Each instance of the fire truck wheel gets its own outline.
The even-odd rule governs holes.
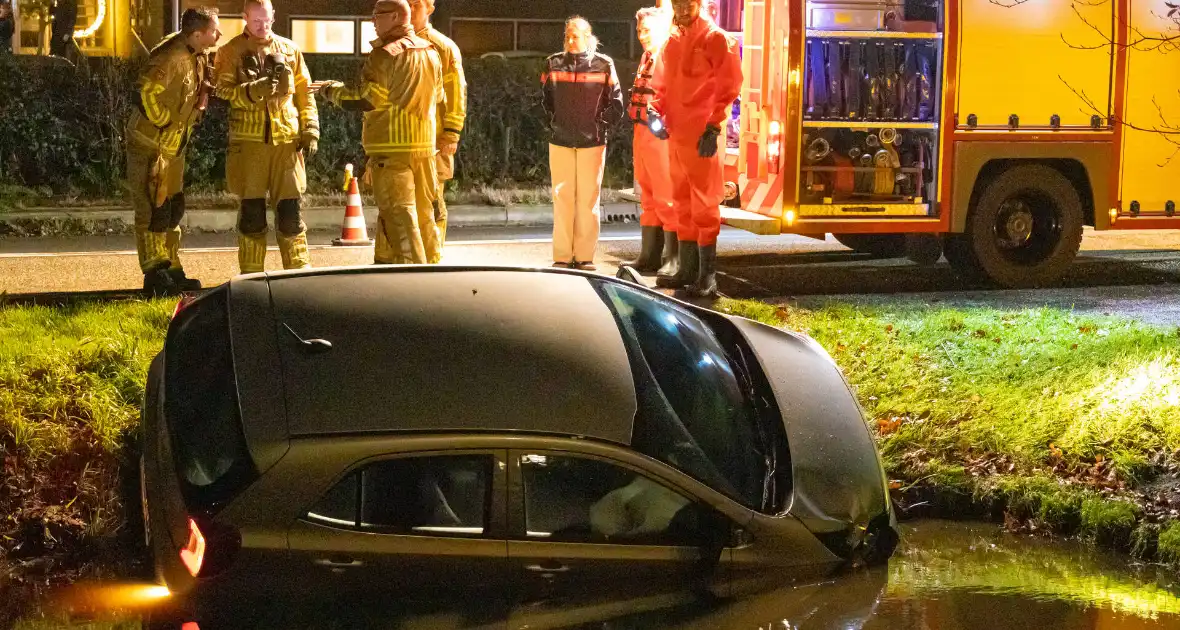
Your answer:
[[[1006,170],[986,184],[968,217],[966,232],[947,246],[947,258],[953,265],[968,272],[968,276],[983,276],[998,285],[1015,288],[1039,287],[1057,282],[1075,257],[1081,242],[1083,226],[1082,201],[1071,181],[1054,168],[1040,164],[1024,164]]]
[[[896,258],[906,255],[905,234],[833,234],[834,238],[843,245],[857,252],[870,254],[880,258]]]

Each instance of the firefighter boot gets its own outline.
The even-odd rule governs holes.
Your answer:
[[[255,273],[264,271],[267,246],[267,232],[262,232],[257,234],[239,234],[238,240],[239,246],[238,254],[240,271],[243,274]]]
[[[290,236],[279,233],[277,237],[278,243],[284,269],[303,269],[311,267],[306,232]]]
[[[671,281],[673,276],[677,275],[679,268],[679,245],[677,233],[673,231],[664,231],[663,238],[662,264],[657,273],[657,286],[670,288],[675,285],[669,284],[665,287],[665,284]]]
[[[699,247],[699,270],[697,278],[688,288],[689,295],[696,297],[715,297],[717,293],[716,268],[716,244]]]
[[[278,202],[276,210],[276,226],[277,240],[284,269],[303,269],[311,266],[306,235],[306,226],[301,217],[300,201],[296,199],[285,199]]]
[[[678,245],[678,269],[675,275],[657,278],[657,286],[665,288],[672,288],[679,289],[695,283],[700,272],[699,255],[700,250],[697,243],[692,241],[681,241]]]
[[[179,253],[181,232],[179,226],[167,232],[166,248],[171,263],[167,271],[178,291],[196,291],[202,288],[201,282],[196,279],[191,279],[187,277],[180,261]]]
[[[663,244],[664,233],[661,226],[642,226],[641,231],[641,251],[638,258],[629,265],[641,272],[651,272],[659,270],[661,263],[661,251]]]
[[[177,293],[177,288],[168,272],[170,262],[167,256],[166,241],[167,237],[165,233],[153,232],[143,232],[138,243],[143,247],[141,258],[145,263],[141,268],[144,275],[144,292],[151,296],[160,296],[173,295]]]

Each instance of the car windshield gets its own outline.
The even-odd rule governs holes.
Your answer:
[[[602,282],[599,289],[614,312],[623,331],[635,378],[639,402],[632,443],[636,450],[675,467],[749,507],[762,510],[772,508],[781,493],[774,490],[779,432],[769,430],[754,404],[750,378],[743,358],[733,356],[706,322],[688,310],[621,285]]]

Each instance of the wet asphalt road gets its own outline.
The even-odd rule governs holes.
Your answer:
[[[829,237],[825,242],[798,236],[760,237],[726,227],[721,236],[719,265],[723,292],[733,297],[753,297],[812,307],[832,300],[869,304],[899,304],[1025,308],[1049,306],[1098,315],[1129,316],[1155,325],[1180,326],[1180,234],[1165,232],[1087,232],[1079,257],[1058,288],[1011,291],[964,283],[944,262],[925,268],[900,259],[877,260],[849,251]],[[135,264],[133,240],[127,235],[56,239],[0,239],[0,291],[15,294],[48,292],[135,289],[142,281]],[[481,264],[546,267],[550,262],[549,228],[490,228],[451,230],[444,264],[462,265]],[[189,274],[215,286],[236,274],[236,242],[233,234],[186,234],[184,263]],[[619,263],[636,255],[639,243],[635,224],[604,224],[597,262],[601,273],[614,274]],[[310,237],[314,266],[359,265],[371,263],[372,247],[342,248],[329,245],[335,233],[312,233]],[[273,249],[268,254],[268,269],[279,269],[278,251]]]

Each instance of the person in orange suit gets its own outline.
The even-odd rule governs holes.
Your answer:
[[[672,0],[675,27],[656,64],[653,79],[654,96],[650,105],[654,115],[661,120],[668,136],[674,205],[678,215],[678,256],[675,268],[661,269],[656,284],[666,288],[687,287],[690,296],[703,297],[716,295],[716,245],[720,227],[720,206],[724,198],[722,156],[718,154],[719,138],[733,102],[739,95],[743,79],[738,44],[702,12],[702,0]]]
[[[664,264],[669,264],[678,255],[675,248],[677,223],[672,201],[672,187],[669,169],[669,153],[667,141],[657,136],[660,128],[652,129],[647,114],[652,95],[651,79],[657,57],[668,36],[671,25],[671,10],[654,7],[646,7],[636,12],[637,36],[644,49],[633,85],[628,113],[634,124],[633,135],[633,161],[635,176],[640,189],[642,211],[640,215],[641,237],[641,252],[633,267],[640,272],[655,272]]]

